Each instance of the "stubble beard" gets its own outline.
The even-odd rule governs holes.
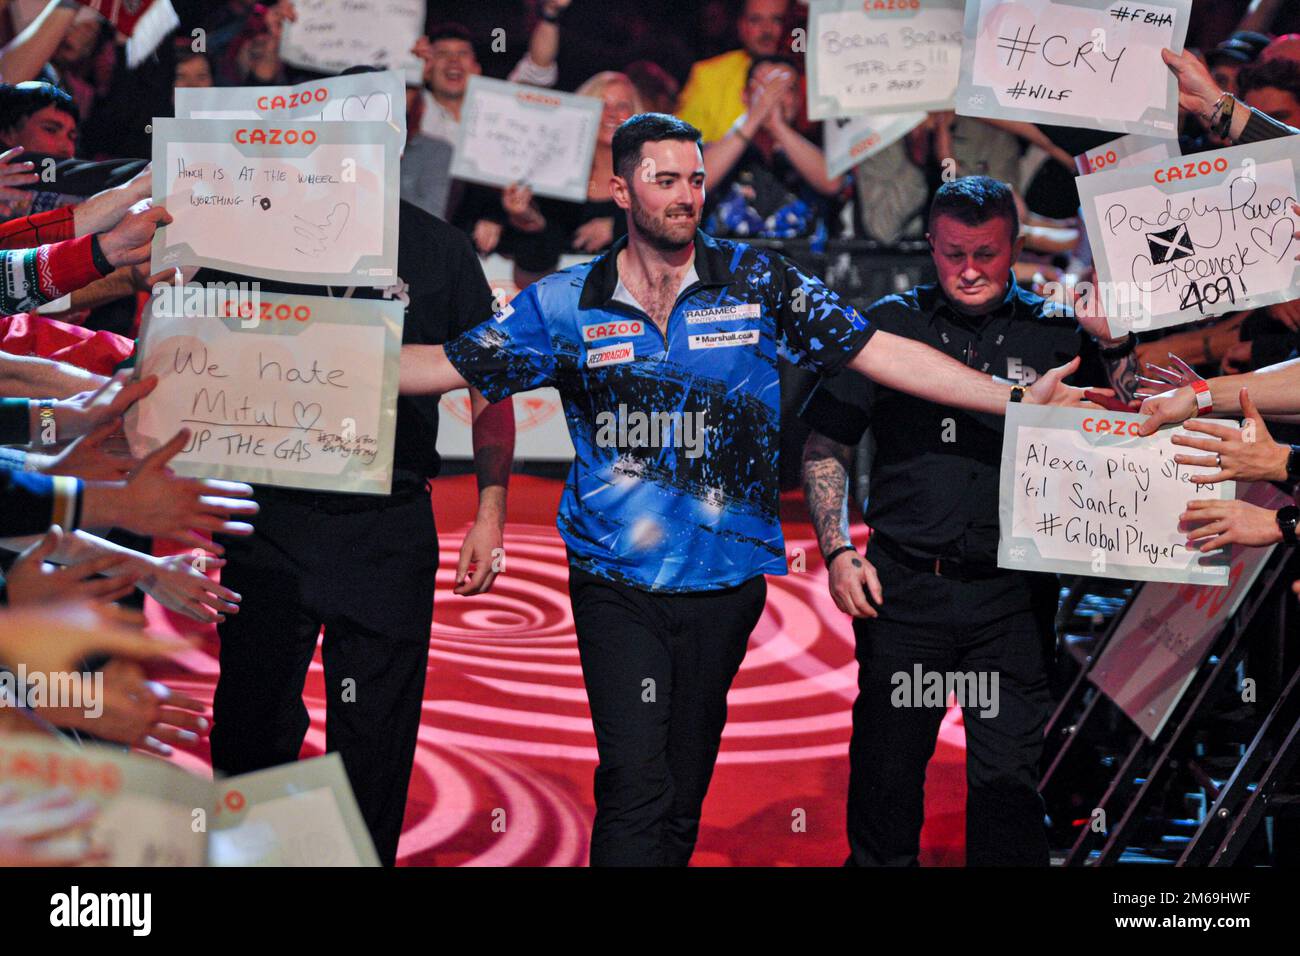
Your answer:
[[[685,221],[669,222],[666,217],[657,219],[648,215],[633,193],[631,197],[630,210],[634,224],[642,237],[656,249],[666,252],[676,252],[686,248],[693,243],[695,234],[699,226],[700,217],[698,213],[691,219],[689,231],[682,237],[673,232],[676,225],[685,231]]]

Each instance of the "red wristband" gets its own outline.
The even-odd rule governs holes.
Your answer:
[[[1208,382],[1202,379],[1197,379],[1191,383],[1197,407],[1197,417],[1211,414],[1213,410],[1212,393]]]

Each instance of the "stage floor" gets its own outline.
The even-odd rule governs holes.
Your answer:
[[[434,486],[441,554],[422,722],[399,854],[399,865],[585,865],[593,806],[591,790],[596,754],[568,600],[564,548],[553,523],[561,482],[517,475],[512,478],[505,570],[489,594],[468,598],[451,594],[459,547],[472,518],[476,495],[472,476],[441,477]],[[851,625],[830,599],[811,526],[796,495],[782,502],[787,551],[806,554],[806,570],[769,579],[767,606],[729,697],[729,716],[717,767],[706,803],[694,866],[839,866],[847,854],[844,826],[850,710],[856,684]],[[949,710],[928,773],[922,864],[960,866],[964,855],[964,734],[959,710]],[[171,685],[210,702],[217,677],[215,628],[206,628],[202,646],[186,655],[181,669],[166,678]],[[323,688],[319,650],[304,688],[312,720],[302,755],[318,755],[325,748]],[[154,628],[195,634],[193,627],[150,603],[147,613]],[[211,773],[206,742],[173,759],[192,770]]]

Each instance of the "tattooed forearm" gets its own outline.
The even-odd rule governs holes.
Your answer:
[[[802,468],[805,496],[823,556],[850,543],[848,526],[848,509],[849,463],[852,450],[813,431],[804,446]]]
[[[1138,386],[1137,378],[1140,373],[1140,362],[1135,352],[1121,358],[1112,360],[1102,358],[1110,385],[1115,391],[1117,396],[1125,402],[1133,401]]]

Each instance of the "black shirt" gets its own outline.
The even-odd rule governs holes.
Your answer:
[[[400,201],[397,298],[407,297],[402,338],[403,344],[442,344],[492,316],[492,293],[468,237],[444,221],[407,202]],[[439,473],[441,461],[436,449],[439,398],[435,396],[398,396],[394,448],[393,495],[408,494],[421,490],[426,481]],[[347,295],[347,288],[303,285],[259,279],[262,291],[340,297]],[[259,486],[258,498],[265,494],[356,499],[358,505],[376,496],[313,492]],[[393,290],[357,287],[351,296],[358,299],[393,298]],[[196,281],[239,281],[241,277],[206,269],[197,274]]]
[[[871,425],[876,442],[865,522],[910,554],[922,558],[947,557],[979,565],[995,565],[999,533],[1000,472],[1004,418],[941,405],[879,385],[849,370],[822,381],[809,397],[800,416],[812,429],[841,444],[854,446]],[[1028,385],[1049,369],[1066,363],[1086,347],[1096,356],[1090,338],[1081,332],[1070,311],[1012,283],[997,310],[979,318],[959,314],[935,284],[921,285],[906,292],[881,299],[864,314],[871,327],[922,342],[982,372]]]

